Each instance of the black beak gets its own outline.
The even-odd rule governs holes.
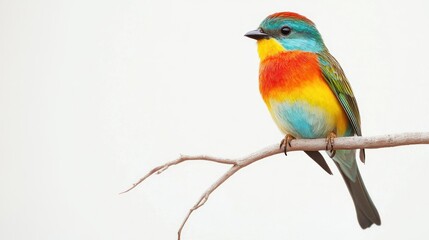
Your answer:
[[[256,29],[258,30],[254,30],[249,32],[244,35],[244,36],[257,40],[265,39],[269,39],[271,37],[267,34],[265,33],[260,29]]]

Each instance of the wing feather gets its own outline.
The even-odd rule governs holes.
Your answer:
[[[329,86],[336,96],[345,112],[351,124],[356,135],[360,136],[362,135],[361,128],[361,124],[360,115],[357,103],[350,85],[342,69],[339,64],[333,56],[329,52],[325,52],[319,55],[319,60],[321,67],[322,73]]]
[[[345,112],[349,120],[356,135],[362,136],[360,115],[357,103],[351,87],[340,65],[334,57],[327,51],[326,51],[319,54],[318,55],[322,73],[326,81],[336,96]],[[365,153],[364,149],[361,149],[360,154],[360,158],[362,162],[365,162]]]

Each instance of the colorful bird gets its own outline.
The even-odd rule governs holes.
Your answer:
[[[285,153],[293,138],[309,139],[327,137],[328,143],[327,148],[332,149],[328,153],[338,167],[352,197],[360,226],[364,229],[370,227],[374,222],[377,226],[381,224],[380,217],[364,185],[356,163],[356,150],[339,150],[333,151],[333,141],[336,136],[361,136],[360,116],[356,100],[349,83],[341,67],[334,57],[330,54],[313,22],[300,14],[289,12],[281,12],[270,15],[262,22],[257,30],[248,32],[245,36],[257,40],[258,52],[260,58],[259,81],[259,88],[263,99],[276,124],[286,136],[281,145],[285,147]],[[327,172],[331,172],[322,155],[318,152],[305,152],[312,158]],[[360,158],[364,162],[365,156],[364,149],[360,149]]]

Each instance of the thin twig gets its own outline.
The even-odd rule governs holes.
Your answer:
[[[181,225],[178,231],[178,240],[180,240],[182,231],[191,214],[206,203],[210,195],[214,191],[231,176],[241,169],[257,161],[276,154],[284,152],[277,143],[267,147],[245,157],[237,159],[222,158],[203,155],[188,156],[184,155],[175,160],[156,167],[129,188],[121,193],[125,193],[133,189],[154,173],[160,174],[171,166],[187,161],[200,160],[232,165],[232,167],[225,173],[213,184],[205,191],[193,207],[189,211]],[[351,149],[360,149],[365,148],[370,149],[391,147],[418,144],[429,144],[429,132],[424,133],[412,133],[392,134],[380,136],[366,137],[340,137],[335,139],[334,150]],[[320,151],[326,149],[326,139],[295,139],[291,141],[291,146],[288,147],[288,151]]]
[[[222,158],[218,158],[204,155],[200,155],[192,156],[181,155],[178,159],[168,162],[162,165],[156,167],[149,172],[143,177],[138,181],[135,183],[128,189],[120,193],[121,194],[128,192],[133,189],[146,179],[152,175],[156,173],[157,174],[159,174],[166,170],[171,166],[187,161],[210,161],[223,164],[235,164],[235,161],[230,159]]]

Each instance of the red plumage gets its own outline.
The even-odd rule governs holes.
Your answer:
[[[305,21],[306,22],[311,24],[312,25],[316,25],[313,22],[304,16],[301,15],[293,12],[277,12],[279,13],[275,13],[268,16],[267,18],[272,18],[270,19],[277,18],[288,18]]]

